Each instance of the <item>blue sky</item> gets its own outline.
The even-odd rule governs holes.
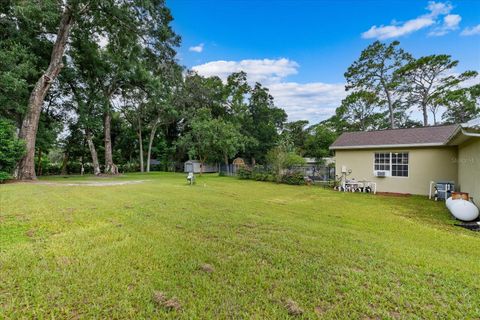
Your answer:
[[[178,56],[180,63],[205,75],[218,75],[223,78],[232,71],[245,70],[253,81],[258,80],[270,88],[278,106],[285,108],[290,120],[307,119],[313,124],[331,115],[344,96],[344,72],[366,46],[378,39],[387,42],[399,39],[402,47],[416,56],[444,53],[449,54],[460,61],[457,72],[469,69],[480,71],[480,1],[392,1],[368,0],[364,1],[284,0],[226,0],[222,1],[192,0],[166,0],[175,20],[173,24],[175,31],[182,36],[182,44]]]

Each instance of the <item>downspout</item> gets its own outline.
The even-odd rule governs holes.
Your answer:
[[[461,127],[461,131],[463,135],[471,137],[480,137],[480,133],[470,133],[466,131],[462,128]],[[475,204],[473,205],[477,205],[478,208],[478,206],[473,200],[473,198],[470,198],[471,202]]]

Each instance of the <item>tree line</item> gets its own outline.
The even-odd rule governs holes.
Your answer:
[[[345,73],[348,94],[331,118],[310,126],[307,120],[288,122],[286,112],[276,105],[267,88],[259,83],[252,84],[244,72],[232,73],[225,82],[218,77],[203,77],[180,66],[175,57],[181,39],[170,26],[173,18],[163,0],[71,0],[60,2],[55,0],[29,1],[10,0],[0,3],[0,135],[2,142],[0,149],[0,175],[7,177],[13,175],[18,179],[34,179],[36,175],[90,172],[94,174],[116,174],[120,171],[149,171],[153,169],[167,169],[172,164],[195,158],[203,162],[221,162],[226,164],[239,155],[252,164],[268,162],[279,150],[303,156],[322,158],[329,155],[328,147],[341,132],[427,125],[443,122],[464,122],[478,115],[479,86],[465,87],[461,83],[476,76],[476,72],[452,73],[458,62],[447,55],[433,55],[416,59],[400,48],[398,41],[387,44],[376,42],[367,47]],[[423,115],[423,123],[412,120],[408,112],[417,107]]]

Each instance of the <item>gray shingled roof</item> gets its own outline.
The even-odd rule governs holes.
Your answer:
[[[445,145],[458,128],[458,125],[447,125],[443,126],[436,126],[413,128],[358,132],[347,132],[340,135],[334,143],[330,147],[330,149],[344,149],[387,147],[392,147],[399,146],[403,147],[412,146],[426,146]]]

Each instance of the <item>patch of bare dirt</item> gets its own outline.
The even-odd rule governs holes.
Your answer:
[[[314,309],[315,314],[319,315],[317,316],[322,316],[325,312],[324,308],[323,308],[320,306],[316,306]]]
[[[285,308],[286,308],[288,313],[293,316],[298,316],[302,315],[304,311],[300,308],[300,307],[295,301],[291,299],[287,299],[285,302]]]
[[[169,299],[167,297],[164,292],[158,291],[154,291],[153,296],[153,300],[156,304],[157,306],[165,308],[167,310],[173,310],[177,311],[181,310],[181,305],[179,301],[176,297],[173,297]]]
[[[164,303],[167,299],[164,293],[159,291],[154,291],[153,296],[153,300],[155,303],[160,305]]]
[[[27,234],[25,235],[31,238],[33,238],[35,235],[36,231],[33,229],[28,230],[25,234]]]
[[[200,270],[206,273],[213,273],[215,270],[213,266],[209,264],[204,264],[200,266]]]
[[[181,305],[179,301],[176,297],[174,297],[164,302],[163,306],[168,310],[174,310],[178,311],[181,310]]]
[[[63,256],[61,256],[56,259],[58,265],[65,267],[70,265],[74,262],[69,257]]]
[[[38,181],[27,181],[29,182],[22,181],[18,183],[30,183],[39,185],[58,186],[91,186],[95,187],[114,186],[129,185],[136,184],[140,184],[150,180],[140,180],[118,181],[93,181],[89,180],[87,181],[67,183],[56,182]]]

